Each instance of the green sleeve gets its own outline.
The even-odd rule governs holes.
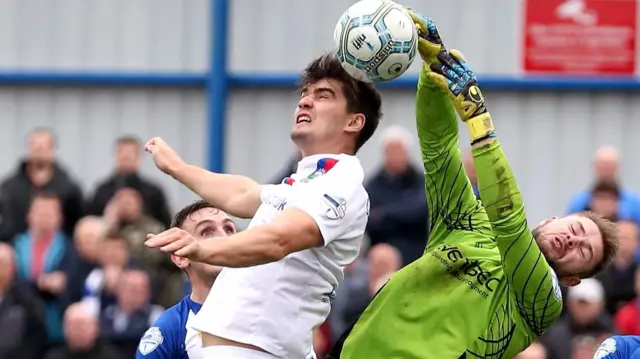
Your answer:
[[[557,278],[539,249],[529,228],[526,219],[524,204],[512,171],[499,142],[495,139],[492,143],[473,150],[474,160],[478,180],[480,195],[496,236],[496,241],[502,258],[504,271],[519,314],[522,320],[535,335],[540,335],[555,322],[561,312],[562,304],[560,289]]]
[[[459,149],[458,124],[456,113],[451,100],[445,92],[432,83],[421,73],[417,92],[416,105],[416,123],[424,171],[425,183],[429,214],[430,232],[427,248],[441,244],[446,240],[451,242],[450,232],[456,230],[490,232],[490,227],[485,214],[476,198],[462,165],[461,154]]]

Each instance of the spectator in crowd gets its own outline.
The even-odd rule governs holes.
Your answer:
[[[358,257],[355,261],[345,267],[344,272],[344,279],[337,292],[336,297],[332,303],[331,311],[327,320],[329,322],[330,336],[333,345],[335,342],[351,323],[349,315],[345,313],[352,299],[356,300],[360,297],[362,293],[366,292],[368,285],[367,281],[368,273],[368,268],[366,258],[362,257]],[[360,250],[361,256],[365,252],[364,248]]]
[[[561,359],[572,358],[575,343],[591,338],[598,338],[615,333],[612,319],[604,310],[604,290],[599,281],[589,277],[576,286],[569,288],[566,303],[568,308],[567,315],[563,317],[543,335],[542,342],[547,350],[548,359]]]
[[[347,326],[354,322],[367,306],[375,294],[393,274],[402,267],[401,255],[397,249],[391,245],[386,243],[381,243],[371,247],[367,255],[367,259],[363,267],[350,267],[352,274],[348,281],[346,276],[333,304],[331,313],[329,319],[329,325],[332,335],[332,340],[337,340]],[[362,268],[365,271],[358,271]]]
[[[26,219],[33,194],[44,191],[54,193],[59,197],[62,205],[63,217],[62,229],[66,235],[71,236],[76,223],[83,213],[83,200],[80,188],[62,166],[57,162],[55,154],[56,142],[54,133],[47,129],[35,129],[28,135],[28,145],[26,159],[20,163],[16,172],[0,184],[0,208],[2,220],[0,230],[0,240],[8,243],[14,236],[27,230],[27,224]]]
[[[547,355],[546,350],[544,346],[538,342],[533,342],[529,347],[517,355],[516,355],[515,359],[547,359]]]
[[[619,206],[620,200],[620,189],[616,182],[599,182],[592,188],[590,201],[587,209],[600,214],[604,217],[612,221],[628,218],[627,216],[621,215]]]
[[[163,312],[164,308],[151,304],[151,289],[149,276],[145,271],[134,269],[127,269],[121,276],[116,291],[117,303],[107,307],[100,315],[100,327],[104,337],[116,346],[122,354],[121,358],[134,358],[138,344],[145,331],[150,327]]]
[[[125,238],[119,232],[111,232],[104,239],[99,257],[99,266],[89,273],[85,281],[84,285],[82,301],[91,313],[97,314],[108,306],[116,302],[115,296],[117,285],[119,282],[121,275],[126,269],[136,267],[131,258],[129,246]]]
[[[411,263],[422,255],[425,249],[428,232],[428,217],[423,174],[412,165],[409,156],[412,145],[413,137],[410,132],[399,126],[391,126],[382,132],[383,167],[371,178],[365,186],[370,198],[370,216],[367,226],[367,233],[373,246],[379,243],[389,243],[400,251],[404,265]]]
[[[637,264],[635,260],[635,254],[638,249],[638,243],[639,229],[637,224],[632,221],[621,221],[616,223],[619,231],[620,246],[612,264],[596,277],[602,282],[605,291],[606,305],[606,309],[609,314],[613,315],[624,305],[636,297],[635,286],[636,281],[635,278],[637,268]]]
[[[475,195],[478,200],[480,197],[477,179],[475,168],[473,161],[473,156],[471,148],[466,148],[462,153],[463,167],[468,178],[471,184]]]
[[[617,184],[620,189],[620,197],[618,213],[625,219],[629,219],[633,220],[640,225],[640,196],[634,192],[622,186],[620,178],[620,157],[618,152],[614,147],[608,146],[603,146],[596,151],[595,157],[593,162],[594,166],[595,182],[605,182]],[[583,211],[589,208],[592,196],[592,191],[582,191],[574,196],[569,205],[568,213],[574,213]]]
[[[32,291],[15,280],[15,264],[13,248],[5,243],[0,243],[0,334],[0,359],[40,359],[45,348],[47,336],[44,318],[44,305]]]
[[[69,265],[70,271],[68,275],[65,292],[67,305],[81,300],[83,296],[85,287],[85,283],[89,274],[99,266],[99,255],[106,230],[106,223],[102,218],[94,216],[88,216],[81,219],[77,224],[74,233],[74,243],[77,254]]]
[[[637,270],[635,274],[635,291],[636,295],[634,300],[630,301],[617,312],[615,316],[615,323],[619,334],[624,335],[640,335],[640,270]]]
[[[114,347],[100,340],[99,333],[98,321],[97,317],[88,312],[84,305],[76,303],[68,307],[64,314],[64,327],[65,345],[51,350],[46,354],[45,359],[125,359]]]
[[[147,234],[151,233],[156,234],[162,232],[165,228],[163,224],[145,214],[143,208],[144,204],[140,193],[133,188],[120,188],[109,204],[104,214],[110,230],[121,232],[130,247],[132,259],[148,270],[151,276],[154,296],[163,307],[171,307],[183,297],[184,291],[184,281],[183,272],[173,264],[169,256],[160,251],[151,251],[144,244]]]
[[[580,336],[574,339],[572,343],[572,348],[571,359],[593,359],[596,351],[599,345],[605,338],[599,335],[583,335],[585,336]]]
[[[102,215],[116,193],[120,189],[124,187],[136,189],[140,193],[145,209],[149,210],[149,215],[161,223],[166,229],[170,225],[171,217],[167,202],[162,189],[139,174],[141,161],[142,143],[136,136],[125,136],[117,139],[115,149],[115,169],[113,174],[98,186],[88,207],[89,214]]]
[[[18,277],[32,284],[37,290],[46,307],[46,320],[49,338],[51,344],[61,343],[63,339],[62,330],[62,317],[64,301],[64,292],[68,271],[69,257],[72,253],[71,246],[71,240],[65,236],[61,230],[62,218],[60,199],[55,194],[42,192],[34,195],[27,217],[28,231],[17,236],[14,241]]]
[[[368,293],[371,299],[393,274],[402,267],[401,255],[396,248],[388,244],[378,244],[372,248],[368,256],[368,285],[369,283]]]

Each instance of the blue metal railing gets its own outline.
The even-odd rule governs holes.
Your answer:
[[[180,73],[130,72],[116,73],[37,71],[20,72],[0,71],[0,85],[83,86],[126,86],[155,87],[192,87],[203,88],[206,92],[208,129],[207,133],[208,155],[208,167],[215,171],[223,171],[225,155],[226,109],[229,90],[236,87],[263,88],[290,88],[294,86],[298,77],[294,74],[278,74],[230,73],[227,64],[230,0],[211,0],[210,70],[204,73]],[[478,78],[484,90],[527,91],[608,91],[640,92],[640,81],[636,78],[590,78],[578,77],[556,78],[546,77],[487,76]],[[399,79],[380,85],[381,88],[391,88],[401,90],[415,89],[416,77],[405,76]]]
[[[212,0],[211,13],[211,47],[210,62],[211,64],[208,79],[207,94],[208,130],[209,138],[204,142],[208,144],[208,163],[209,167],[212,171],[221,172],[224,170],[224,165],[225,153],[224,149],[225,145],[227,94],[229,89],[229,72],[227,64],[228,42],[228,37],[229,0]]]

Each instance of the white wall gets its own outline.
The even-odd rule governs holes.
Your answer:
[[[265,71],[284,73],[299,72],[309,61],[323,52],[331,50],[333,29],[342,12],[357,0],[295,0],[270,0],[266,1],[246,0],[231,0],[231,66],[233,70],[246,72]],[[469,60],[476,72],[486,75],[505,75],[520,73],[524,10],[524,0],[402,0],[401,3],[432,18],[436,23],[447,46],[461,50]],[[414,64],[408,73],[416,73],[419,69],[419,65]],[[640,59],[640,45],[636,56]]]
[[[59,138],[59,156],[64,164],[82,185],[85,192],[91,193],[97,181],[109,175],[113,168],[113,152],[115,139],[121,135],[134,134],[145,140],[153,136],[162,136],[192,163],[206,166],[206,136],[205,107],[202,91],[195,90],[110,88],[106,89],[80,88],[30,88],[0,87],[0,155],[0,176],[4,177],[16,169],[19,158],[24,155],[27,132],[34,127],[45,126],[54,128]],[[194,199],[193,195],[156,169],[147,157],[142,172],[163,185],[173,206],[183,205]]]
[[[231,68],[235,71],[270,71],[283,73],[298,72],[313,58],[331,49],[333,29],[342,12],[355,1],[333,0],[272,0],[266,1],[244,0],[231,0]],[[518,53],[519,39],[517,31],[522,0],[449,0],[445,1],[405,0],[403,4],[430,16],[438,25],[444,39],[449,47],[460,48],[472,62],[476,71],[484,73],[516,73],[519,63]],[[493,16],[498,8],[505,15]],[[416,64],[410,71],[414,73],[420,69]],[[490,47],[492,51],[487,51],[488,44],[499,45]],[[468,37],[469,32],[473,34],[473,38]]]
[[[155,73],[160,72],[182,73],[203,72],[208,68],[210,33],[210,0],[90,0],[4,0],[0,5],[0,72],[30,71],[49,72]],[[206,165],[207,152],[206,137],[206,109],[203,91],[193,89],[111,88],[9,87],[0,87],[0,152],[3,160],[0,164],[0,177],[13,171],[19,157],[23,154],[25,134],[35,126],[52,126],[58,134],[60,141],[60,156],[87,193],[91,193],[97,181],[108,175],[112,168],[113,141],[120,135],[133,133],[145,140],[151,136],[162,135],[187,158],[197,164]],[[170,202],[175,207],[191,201],[194,196],[161,174],[147,160],[143,171],[166,187]]]
[[[538,221],[546,216],[564,213],[568,199],[576,190],[591,185],[591,155],[600,144],[613,144],[620,147],[624,154],[624,178],[627,184],[640,190],[640,167],[636,163],[635,154],[640,153],[640,142],[636,139],[640,131],[640,95],[581,93],[523,93],[487,92],[486,97],[499,135],[525,197],[530,220]],[[229,172],[249,175],[261,181],[269,180],[286,162],[294,149],[289,137],[297,96],[291,91],[238,90],[232,93],[230,104],[226,164]],[[383,106],[384,116],[381,129],[391,124],[400,124],[414,130],[414,92],[396,90],[383,92]],[[367,172],[371,173],[379,163],[378,137],[372,139],[358,154]],[[461,141],[463,147],[467,142],[467,135],[462,126]],[[417,147],[412,154],[419,165],[419,151]]]
[[[138,71],[160,70],[175,71],[198,71],[207,68],[209,30],[209,0],[191,0],[185,1],[163,0],[66,0],[44,1],[40,0],[5,0],[0,2],[0,70],[28,69],[33,70],[105,70]]]

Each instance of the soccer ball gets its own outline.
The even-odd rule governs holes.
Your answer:
[[[361,0],[349,7],[340,18],[334,29],[334,42],[336,49],[336,55],[342,66],[351,76],[361,81],[370,82],[379,82],[391,80],[400,76],[409,68],[416,54],[418,37],[416,28],[410,16],[402,6],[390,0]]]

